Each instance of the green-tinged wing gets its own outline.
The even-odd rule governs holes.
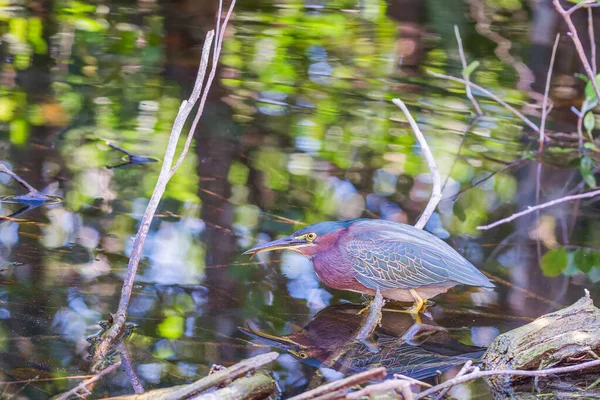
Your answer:
[[[428,246],[392,240],[353,240],[346,243],[346,250],[353,260],[353,267],[358,273],[356,277],[359,282],[372,289],[407,289],[425,286],[442,286],[448,284],[463,284],[477,286],[493,286],[485,276],[466,260],[457,254],[458,257],[451,257]]]

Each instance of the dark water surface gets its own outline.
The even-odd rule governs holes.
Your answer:
[[[283,336],[304,347],[287,347],[273,371],[287,395],[349,372],[381,364],[393,371],[431,380],[438,370],[451,377],[467,359],[476,358],[497,335],[578,299],[587,287],[597,299],[600,294],[600,224],[595,201],[567,202],[485,232],[475,229],[529,206],[588,189],[578,168],[574,116],[568,108],[582,105],[583,83],[573,76],[581,69],[568,36],[559,43],[551,96],[555,106],[546,124],[552,137],[540,162],[535,159],[536,133],[498,104],[477,96],[486,115],[475,120],[462,85],[428,76],[427,69],[460,77],[461,71],[453,25],[460,27],[468,61],[479,60],[480,66],[471,76],[539,124],[542,93],[555,33],[563,29],[547,1],[523,4],[517,1],[389,1],[275,2],[258,0],[238,3],[227,35],[218,72],[193,149],[169,185],[147,239],[128,320],[138,326],[125,344],[145,390],[188,382],[207,374],[213,363],[228,365],[283,344],[280,339],[256,340],[254,331]],[[45,205],[1,204],[0,245],[0,398],[46,398],[74,386],[79,380],[59,378],[89,374],[88,338],[101,330],[99,323],[115,311],[131,245],[161,165],[139,158],[129,166],[123,153],[106,145],[107,141],[141,156],[161,160],[177,108],[192,86],[204,35],[212,27],[216,4],[204,1],[153,2],[147,0],[99,3],[87,1],[14,2],[0,9],[0,160],[44,194],[64,198],[64,203]],[[445,240],[495,281],[497,289],[489,293],[458,288],[438,297],[422,323],[447,328],[419,341],[405,340],[415,331],[410,316],[386,311],[375,344],[358,344],[333,361],[329,356],[346,343],[364,299],[360,295],[328,289],[319,282],[309,261],[296,254],[278,251],[251,259],[240,254],[255,243],[290,234],[304,223],[369,216],[414,224],[430,195],[429,171],[403,114],[390,101],[394,96],[404,99],[428,139],[444,182],[444,199],[426,229]],[[95,389],[98,396],[134,393],[127,375],[122,371],[105,378]],[[483,381],[451,391],[459,398],[490,396]],[[0,195],[25,194],[25,190],[3,173]],[[585,26],[585,15],[575,14],[578,26]]]

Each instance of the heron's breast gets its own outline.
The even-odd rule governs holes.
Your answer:
[[[364,292],[363,287],[355,278],[356,273],[354,269],[351,256],[337,249],[330,249],[330,250],[316,256],[312,259],[315,271],[320,280],[326,285],[335,289],[356,291],[360,292]]]

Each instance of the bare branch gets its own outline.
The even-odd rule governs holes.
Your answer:
[[[539,141],[539,151],[542,151],[544,146],[545,132],[545,126],[547,115],[548,101],[550,85],[558,43],[559,43],[560,35],[558,32],[553,46],[551,58],[547,76],[544,94],[542,106],[542,115],[540,124]]]
[[[241,361],[227,368],[221,369],[189,384],[153,390],[140,394],[126,396],[112,397],[111,400],[177,400],[189,398],[207,390],[211,388],[223,385],[245,376],[250,372],[255,371],[272,362],[278,358],[279,354],[275,352],[269,352]]]
[[[597,7],[600,6],[600,3],[597,2],[597,0],[587,0],[576,4],[576,5],[565,11],[567,13],[566,14],[570,15],[579,9],[584,7],[589,9],[593,7]]]
[[[380,290],[377,289],[375,296],[370,305],[369,309],[369,313],[365,321],[361,325],[361,327],[356,336],[356,340],[363,340],[369,337],[373,332],[376,328],[380,321],[382,316],[381,311],[385,303],[382,295]]]
[[[183,161],[188,152],[198,123],[203,111],[209,90],[205,90],[200,101],[197,113],[193,121],[185,143],[184,148],[172,169],[170,173],[169,178],[173,176]],[[215,44],[212,68],[207,81],[207,88],[210,88],[211,85],[216,73],[217,63],[221,50],[225,32],[227,25],[237,0],[232,0],[220,32],[218,32],[217,40]],[[220,0],[218,20],[220,20],[220,12],[222,4]],[[204,50],[203,52],[203,58],[204,56]]]
[[[434,158],[424,136],[404,103],[400,99],[396,98],[391,101],[400,108],[404,113],[419,143],[431,173],[433,182],[432,195],[426,207],[418,221],[414,226],[419,229],[423,229],[423,228],[435,210],[442,196],[441,191],[441,179],[435,163]]]
[[[390,379],[375,384],[369,385],[357,391],[350,393],[346,396],[346,400],[357,400],[363,397],[370,397],[370,395],[384,392],[395,391],[399,391],[402,396],[402,400],[413,400],[413,394],[410,388],[411,384],[409,381],[401,379]]]
[[[377,379],[380,379],[386,376],[386,369],[383,367],[378,367],[338,380],[326,384],[293,397],[287,400],[305,400],[314,399],[328,393],[351,387],[362,383]]]
[[[592,71],[595,77],[597,73],[596,47],[595,36],[593,18],[592,7],[587,7],[588,15],[588,33],[590,41],[590,45],[591,49],[590,60]],[[594,4],[598,4],[596,1]]]
[[[462,74],[465,81],[470,82],[469,76],[465,71],[467,67],[467,63],[463,48],[462,40],[460,34],[460,32],[457,25],[454,25],[454,29],[458,45],[459,53],[461,59],[462,67],[463,67]],[[467,98],[470,100],[474,107],[478,116],[484,115],[478,103],[474,97],[471,90],[471,86],[468,84],[465,85]]]
[[[407,376],[402,374],[396,373],[393,378],[406,380],[408,381],[412,384],[428,388],[432,388],[432,385]]]
[[[206,84],[202,84],[205,76],[205,72],[208,66],[208,56],[215,34],[212,30],[207,33],[202,53],[201,63],[193,91],[188,100],[183,101],[174,122],[169,139],[161,170],[156,185],[141,222],[133,244],[129,263],[125,273],[118,309],[113,324],[106,333],[103,340],[98,344],[95,355],[96,360],[102,360],[109,350],[117,341],[124,329],[130,300],[137,270],[142,253],[142,249],[153,218],[161,198],[165,191],[168,182],[182,162],[189,149],[197,122],[202,114],[204,106],[216,69],[218,59],[212,59],[212,69]],[[185,123],[195,104],[201,98],[199,108],[187,138],[184,149],[172,168],[178,141],[183,130]],[[227,15],[219,32],[214,54],[219,55],[222,42],[227,23],[230,17],[235,4],[235,0],[231,4]],[[216,16],[220,21],[221,15]]]
[[[530,206],[525,210],[514,214],[508,217],[488,225],[482,226],[477,226],[477,230],[488,230],[500,225],[506,223],[510,222],[520,217],[528,214],[535,211],[553,206],[568,201],[581,199],[590,198],[600,195],[600,190],[574,195],[564,197],[545,203],[535,206]]]
[[[544,376],[576,372],[595,367],[600,365],[600,360],[594,360],[579,364],[563,367],[535,370],[498,370],[482,371],[476,370],[472,373],[451,379],[441,384],[420,393],[415,396],[415,400],[423,399],[432,395],[442,390],[467,382],[485,377],[502,375],[535,377],[539,376],[544,377]]]
[[[468,82],[463,79],[427,70],[427,74],[428,73],[433,76],[438,78],[445,79],[457,82],[468,85],[476,89],[487,96],[491,98],[503,106],[524,122],[529,126],[536,132],[540,133],[540,128],[516,109],[494,94],[488,90],[478,85],[471,82]]]
[[[121,361],[109,366],[92,377],[80,383],[79,385],[55,398],[55,400],[66,400],[73,396],[79,397],[78,392],[82,390],[88,391],[87,387],[93,384],[107,375],[110,374],[116,370],[121,366]]]
[[[462,367],[454,378],[455,379],[460,377],[466,374],[471,368],[472,364],[472,360],[468,360]],[[449,387],[442,390],[435,399],[436,400],[441,400],[451,387]]]
[[[595,80],[595,75],[586,56],[581,42],[578,36],[577,30],[571,19],[571,14],[578,9],[584,6],[589,6],[587,7],[598,5],[596,2],[586,1],[579,3],[567,11],[564,10],[560,3],[560,0],[553,0],[554,7],[563,18],[568,27],[577,52],[591,83],[598,100],[600,101],[600,89]]]

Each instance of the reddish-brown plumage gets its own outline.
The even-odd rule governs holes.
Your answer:
[[[314,243],[317,246],[309,246],[298,248],[297,251],[310,259],[313,263],[315,271],[320,280],[326,285],[332,288],[340,290],[348,290],[363,293],[367,293],[371,291],[356,280],[354,271],[348,257],[342,254],[342,247],[339,242],[346,237],[345,232],[348,228],[342,228],[342,229],[317,237]]]
[[[321,222],[301,229],[290,236],[257,246],[247,251],[246,254],[281,249],[288,249],[301,253],[313,261],[315,272],[325,285],[337,289],[372,294],[378,289],[384,297],[399,301],[415,301],[415,311],[423,308],[424,300],[435,296],[458,284],[494,288],[493,283],[485,276],[447,244],[431,234],[407,225],[379,220],[359,219],[350,221]]]

